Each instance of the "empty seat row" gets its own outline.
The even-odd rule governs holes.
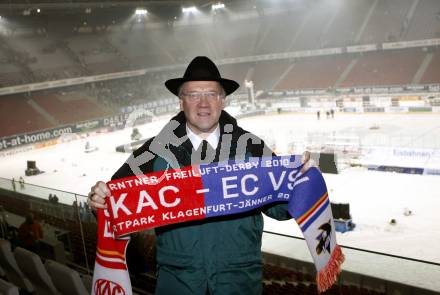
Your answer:
[[[5,295],[19,295],[19,291],[18,287],[4,280],[0,279],[0,294]]]
[[[61,294],[72,295],[81,295],[90,294],[84,285],[83,281],[77,272],[64,265],[52,260],[48,260],[43,264],[40,257],[36,254],[23,248],[17,247],[12,253],[10,241],[0,239],[0,264],[10,284],[17,286],[21,290],[38,295],[57,295]],[[6,293],[10,295],[15,293]]]
[[[32,284],[23,273],[19,267],[11,249],[11,245],[9,241],[1,239],[0,242],[0,264],[3,269],[5,273],[5,277],[7,278],[9,282],[13,284],[22,290],[31,293],[35,290]]]

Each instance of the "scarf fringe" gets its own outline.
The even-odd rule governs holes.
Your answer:
[[[336,245],[326,266],[317,273],[316,278],[317,283],[318,293],[322,293],[331,287],[336,281],[337,277],[341,270],[341,264],[344,262],[345,258],[340,246]]]

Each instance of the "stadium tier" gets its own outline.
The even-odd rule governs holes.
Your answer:
[[[428,58],[432,58],[420,82],[429,84],[430,83],[438,83],[439,80],[440,82],[440,52],[438,51],[437,51],[429,55]]]
[[[426,54],[419,50],[414,51],[410,50],[404,51],[383,52],[367,53],[354,59],[355,64],[349,73],[347,77],[340,85],[346,87],[353,86],[393,85],[402,85],[411,84],[417,71],[421,65]]]
[[[323,57],[300,59],[296,62],[292,63],[289,69],[275,87],[275,89],[282,90],[302,89],[319,88],[325,88],[334,87],[339,78],[354,58],[350,55],[347,56]],[[354,86],[357,84],[353,84],[350,86]],[[360,83],[358,80],[356,83]]]
[[[110,114],[93,101],[90,101],[79,93],[71,93],[63,96],[62,94],[54,95],[33,95],[31,99],[49,115],[50,114],[61,124],[71,123],[83,121],[90,119],[103,117]],[[71,110],[81,110],[81,112],[74,112]]]
[[[199,23],[184,19],[174,19],[172,23],[155,19],[155,25],[147,26],[144,20],[135,19],[121,20],[122,16],[116,13],[115,20],[109,21],[109,17],[97,13],[92,21],[82,21],[82,25],[78,26],[79,19],[72,15],[67,15],[63,18],[52,18],[46,14],[39,19],[31,18],[21,23],[16,32],[1,36],[0,57],[0,86],[5,86],[73,77],[80,75],[100,74],[132,69],[147,68],[184,63],[193,56],[203,54],[218,59],[241,57],[368,44],[380,44],[386,42],[421,40],[437,38],[439,33],[439,20],[436,0],[404,1],[391,0],[377,1],[354,1],[342,0],[336,3],[322,3],[292,4],[284,10],[262,9],[255,12],[244,10],[244,17],[237,18],[218,15],[217,18]],[[16,17],[19,22],[23,16],[12,16],[9,24],[3,16],[2,26],[7,30]],[[35,26],[31,32],[26,28],[26,24]]]
[[[12,96],[2,96],[0,100],[0,118],[2,127],[0,136],[6,136],[23,133],[28,131],[44,129],[55,126],[41,115],[27,102],[27,98],[23,95],[14,95]]]

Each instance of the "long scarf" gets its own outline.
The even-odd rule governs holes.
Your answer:
[[[340,271],[340,267],[344,259],[340,246],[337,245],[332,214],[326,184],[318,168],[312,167],[302,174],[302,165],[298,156],[254,158],[244,161],[236,161],[188,166],[181,169],[169,170],[115,180],[108,182],[112,197],[106,198],[108,210],[98,210],[98,238],[92,294],[132,294],[131,285],[126,263],[125,254],[129,239],[128,234],[165,225],[240,213],[254,210],[275,202],[286,203],[288,212],[295,219],[302,231],[317,270],[316,280],[319,292],[323,292],[332,286]]]

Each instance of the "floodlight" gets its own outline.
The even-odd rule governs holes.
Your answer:
[[[245,87],[248,88],[252,88],[254,83],[252,82],[254,81],[251,81],[245,80]]]
[[[216,3],[218,4],[213,4],[212,6],[212,10],[216,10],[223,9],[225,8],[225,4],[223,3]]]
[[[37,12],[38,13],[42,12],[41,11],[38,7]]]
[[[183,7],[182,10],[183,13],[195,13],[199,10],[194,6],[190,6],[192,7]]]
[[[142,16],[147,14],[148,13],[147,9],[143,8],[137,8],[135,11],[135,15],[137,15]]]

